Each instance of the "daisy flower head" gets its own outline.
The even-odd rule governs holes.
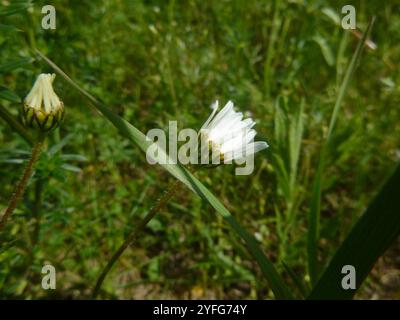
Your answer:
[[[62,102],[54,91],[52,84],[55,78],[56,74],[40,74],[37,78],[32,88],[25,99],[23,109],[23,116],[25,125],[29,127],[37,128],[42,131],[49,131],[57,127],[62,122],[64,114],[64,106]]]
[[[232,161],[239,161],[253,155],[258,152],[268,147],[267,143],[263,141],[253,142],[257,132],[253,129],[255,122],[252,118],[243,119],[243,113],[234,111],[234,104],[230,101],[217,113],[219,104],[217,100],[212,106],[213,111],[200,130],[201,149],[200,153],[201,159],[201,164],[210,163],[217,165],[223,163],[232,163]]]

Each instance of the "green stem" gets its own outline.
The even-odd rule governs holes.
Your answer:
[[[107,275],[115,263],[127,248],[134,243],[137,239],[141,232],[145,227],[154,217],[168,202],[177,191],[180,183],[177,179],[167,190],[150,210],[137,226],[132,231],[128,236],[123,243],[111,258],[103,270],[98,279],[92,293],[92,298],[95,299],[96,298],[105,279]]]
[[[44,135],[40,134],[37,141],[32,150],[32,154],[28,164],[27,165],[21,179],[18,183],[13,194],[12,195],[9,201],[8,206],[0,221],[0,231],[4,228],[5,224],[12,213],[16,207],[23,194],[25,190],[33,169],[34,165],[37,161],[39,157],[41,150],[45,137]]]

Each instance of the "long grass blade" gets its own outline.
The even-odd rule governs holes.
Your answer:
[[[314,179],[311,198],[309,217],[308,216],[309,224],[307,244],[308,262],[308,270],[312,285],[316,283],[318,276],[317,247],[319,236],[320,214],[321,191],[322,185],[322,176],[325,166],[327,150],[340,109],[341,105],[350,83],[350,80],[360,60],[363,47],[366,39],[371,30],[375,18],[372,18],[358,45],[345,74],[342,84],[341,84],[331,117],[326,141],[320,153],[317,171]]]
[[[323,274],[311,293],[308,299],[351,299],[360,287],[362,283],[369,273],[377,259],[381,256],[389,245],[400,235],[400,163],[392,175],[388,180],[349,234],[334,256],[326,270]],[[340,273],[344,265],[350,265],[354,267],[356,272],[356,290],[349,289],[344,290],[342,286],[342,280],[345,274]]]

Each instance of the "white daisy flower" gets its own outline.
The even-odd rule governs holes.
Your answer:
[[[44,131],[48,131],[58,126],[62,120],[64,115],[64,107],[63,103],[56,94],[53,89],[52,84],[56,75],[54,74],[40,74],[34,84],[31,90],[25,99],[24,103],[23,112],[25,124],[30,127],[38,128]]]
[[[256,131],[252,129],[255,123],[251,118],[243,119],[243,113],[234,111],[234,105],[230,100],[221,111],[217,115],[218,107],[218,100],[212,106],[213,110],[210,116],[200,130],[201,148],[201,163],[207,162],[211,154],[211,160],[212,164],[218,164],[221,162],[230,163],[234,160],[240,160],[252,155],[268,147],[267,143],[263,141],[254,142]]]

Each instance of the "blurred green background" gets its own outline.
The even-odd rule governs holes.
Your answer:
[[[235,176],[233,165],[195,174],[256,238],[264,251],[290,284],[291,280],[282,264],[284,260],[305,283],[309,281],[306,270],[307,219],[311,186],[340,83],[358,41],[357,37],[337,24],[343,5],[352,4],[356,7],[358,29],[363,32],[372,14],[377,17],[370,39],[378,46],[375,50],[366,47],[343,104],[328,155],[328,164],[324,174],[318,259],[322,265],[328,262],[357,219],[400,159],[400,74],[400,15],[397,1],[223,1],[77,1],[51,1],[57,11],[57,30],[43,30],[41,25],[43,1],[35,1],[27,10],[1,17],[0,24],[14,25],[17,29],[0,27],[0,104],[17,117],[24,99],[39,73],[53,71],[29,51],[35,46],[54,61],[84,88],[98,97],[120,115],[144,132],[154,128],[168,129],[168,120],[177,120],[179,127],[199,129],[210,113],[209,105],[218,98],[222,104],[230,100],[256,120],[259,137],[267,140],[271,147],[256,157],[255,172],[249,176]],[[150,208],[173,179],[159,167],[147,164],[144,154],[119,135],[115,129],[92,109],[84,99],[58,76],[55,81],[55,90],[65,104],[66,116],[63,126],[50,135],[47,152],[42,154],[37,170],[24,197],[0,238],[0,298],[88,298],[99,273],[134,225]],[[240,244],[240,240],[213,210],[196,196],[184,190],[151,222],[137,244],[126,251],[107,278],[100,296],[104,298],[230,298],[271,298],[272,294],[257,265]],[[0,118],[0,209],[5,208],[31,147]],[[400,298],[400,244],[398,240],[379,261],[356,298]],[[49,262],[57,269],[57,290],[44,291],[41,287],[41,267]],[[291,150],[293,129],[300,138],[298,161],[293,165]],[[4,67],[4,62],[25,59],[23,63],[11,70]],[[9,1],[0,0],[0,9],[8,8]],[[299,117],[303,120],[303,130],[295,126]]]

